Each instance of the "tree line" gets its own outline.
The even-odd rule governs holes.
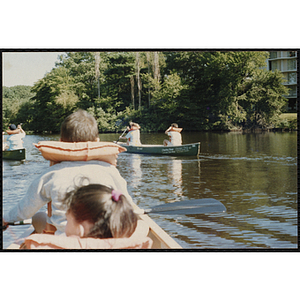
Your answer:
[[[283,78],[280,71],[268,71],[265,66],[269,53],[264,51],[158,51],[138,52],[134,51],[90,52],[77,52],[68,52],[59,56],[54,68],[31,87],[27,86],[3,87],[3,124],[4,128],[11,123],[22,123],[25,130],[37,133],[46,132],[59,132],[61,123],[65,117],[78,108],[84,109],[94,115],[98,123],[99,132],[112,132],[122,130],[130,120],[140,123],[142,131],[161,131],[169,127],[170,123],[176,122],[186,130],[196,131],[207,130],[235,130],[257,128],[273,128],[288,101],[283,95],[288,94],[288,90],[283,84]]]

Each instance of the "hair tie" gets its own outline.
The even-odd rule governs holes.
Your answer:
[[[121,192],[116,190],[112,190],[112,199],[117,202],[118,200],[119,202],[119,199],[122,194]]]

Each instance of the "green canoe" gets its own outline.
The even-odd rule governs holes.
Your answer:
[[[150,155],[162,155],[183,156],[198,156],[200,152],[200,142],[196,143],[188,144],[178,146],[174,146],[152,145],[130,146],[125,143],[117,143],[119,144],[127,149],[127,153],[147,154]]]
[[[2,158],[6,160],[25,160],[26,155],[26,151],[24,147],[23,149],[20,149],[8,151],[3,151],[2,154]]]

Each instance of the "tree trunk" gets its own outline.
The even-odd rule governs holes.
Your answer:
[[[98,98],[100,98],[100,52],[95,52],[95,76],[97,81],[98,89]]]
[[[148,105],[150,109],[151,103],[150,87],[150,53],[148,52],[146,53],[148,68],[148,74],[149,78],[148,83]]]
[[[135,105],[134,90],[134,77],[133,74],[130,78],[131,88],[131,96],[133,109],[135,109]]]
[[[154,52],[154,79],[156,79],[159,83],[160,79],[160,74],[159,61],[159,57],[158,52]]]
[[[141,107],[141,88],[140,71],[140,67],[139,52],[136,52],[136,69],[137,85],[138,89],[139,103],[138,108],[140,111]]]

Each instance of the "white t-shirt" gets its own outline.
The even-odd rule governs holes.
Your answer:
[[[87,178],[88,183],[93,184],[102,184],[122,192],[127,199],[132,203],[133,201],[127,190],[127,183],[116,168],[110,164],[102,161],[93,161],[65,161],[50,167],[35,179],[29,187],[23,199],[14,207],[9,212],[5,212],[3,218],[7,222],[13,222],[31,218],[39,210],[51,200],[52,210],[52,217],[48,219],[48,223],[53,224],[57,229],[56,234],[63,234],[66,223],[65,208],[61,208],[62,199],[64,199],[67,192],[79,186],[82,177]]]
[[[4,135],[2,135],[2,151],[5,151],[6,149],[7,146],[8,148],[8,144],[6,142],[6,136]]]
[[[135,146],[139,146],[141,145],[140,138],[140,131],[138,130],[132,130],[127,133],[126,137],[128,140],[128,145]]]
[[[171,131],[167,132],[167,133],[170,138],[170,141],[168,142],[168,146],[175,146],[182,145],[182,141],[181,134],[178,132],[172,131]]]
[[[13,150],[20,149],[24,148],[23,144],[23,140],[21,140],[25,137],[25,133],[20,133],[18,134],[11,134],[7,139],[8,145],[9,143],[9,149],[7,150]]]

